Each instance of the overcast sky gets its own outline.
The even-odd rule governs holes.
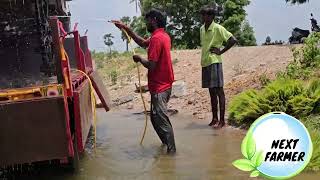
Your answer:
[[[310,29],[310,12],[314,13],[315,17],[320,21],[320,0],[312,0],[308,3],[303,5],[296,5],[294,6],[286,4],[284,0],[252,0],[250,5],[246,8],[248,14],[247,18],[254,29],[257,40],[260,45],[264,41],[267,35],[271,36],[272,40],[282,40],[287,41],[294,27],[298,27],[304,29]],[[114,43],[114,49],[119,50],[125,50],[125,45],[122,41],[120,32],[111,24],[106,23],[104,20],[118,19],[124,16],[136,16],[140,14],[136,12],[135,4],[130,4],[128,0],[74,0],[68,4],[71,10],[73,23],[78,21],[79,25],[78,27],[82,35],[88,28],[89,44],[90,48],[100,51],[106,49],[103,42],[103,35],[107,33],[111,33],[115,36]]]

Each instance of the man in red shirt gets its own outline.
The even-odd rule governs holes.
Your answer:
[[[123,23],[119,21],[113,21],[118,28],[123,29],[128,32],[128,35],[132,37],[135,42],[142,47],[148,48],[148,59],[145,59],[138,55],[134,55],[133,59],[136,63],[140,62],[144,67],[148,69],[148,85],[151,95],[151,121],[155,130],[157,133],[163,144],[167,145],[167,152],[171,154],[176,152],[173,128],[170,122],[167,112],[167,104],[169,101],[171,95],[172,85],[174,78],[171,56],[170,52],[171,48],[171,39],[165,30],[166,22],[166,16],[158,10],[152,9],[145,15],[148,31],[153,35],[147,40],[139,36]]]

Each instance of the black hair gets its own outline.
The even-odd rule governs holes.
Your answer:
[[[213,16],[217,15],[217,5],[215,4],[210,4],[212,5],[207,5],[203,6],[200,10],[200,14],[205,15],[213,15]]]
[[[152,18],[156,20],[157,22],[158,27],[161,28],[165,28],[166,26],[166,17],[165,13],[157,9],[152,8],[152,9],[145,14],[145,18],[147,19],[148,18]]]

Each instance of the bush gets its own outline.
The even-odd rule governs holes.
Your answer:
[[[240,94],[234,98],[232,100],[229,107],[229,123],[239,126],[240,125],[251,125],[256,118],[260,116],[263,112],[259,106],[259,102],[260,94],[255,90],[249,90]]]
[[[302,119],[302,120],[307,127],[311,129],[315,129],[319,131],[320,129],[320,115],[312,115],[314,116],[309,116]]]
[[[115,85],[117,83],[118,75],[117,71],[116,70],[112,70],[110,73],[110,74],[112,85]]]
[[[233,99],[230,103],[229,110],[229,120],[231,124],[236,125],[246,125],[248,126],[252,124],[254,120],[265,114],[271,112],[280,111],[294,116],[300,118],[314,114],[320,113],[319,109],[320,101],[320,80],[314,80],[307,86],[301,81],[297,80],[279,79],[269,84],[266,88],[265,88],[260,91],[253,90],[249,90],[240,94]]]
[[[260,77],[259,75],[259,80],[261,85],[264,86],[269,85],[267,84],[271,83],[271,81],[267,76],[265,72],[264,75],[263,73]]]
[[[315,102],[314,103],[315,109],[314,107],[313,113],[316,114],[320,113],[320,79],[316,79],[312,81],[307,91],[308,95],[312,98],[313,98]]]
[[[293,51],[294,61],[290,63],[287,67],[285,72],[279,73],[278,77],[283,78],[283,77],[287,78],[296,79],[307,79],[311,77],[312,76],[315,69],[320,67],[320,47],[319,49],[320,41],[320,33],[313,33],[306,39],[304,44],[302,48],[297,48],[293,49]]]
[[[280,74],[281,75],[277,77],[279,78],[283,78],[298,79],[302,79],[304,80],[310,78],[312,75],[312,68],[308,67],[302,67],[299,63],[293,62],[291,62],[287,67],[285,72]]]
[[[320,63],[320,47],[319,49],[320,41],[320,33],[313,33],[311,36],[306,39],[304,46],[297,54],[296,60],[299,61],[303,68],[304,67],[317,67]]]
[[[306,122],[304,122],[304,123],[309,131],[313,144],[313,153],[310,162],[306,168],[306,170],[311,171],[319,171],[320,169],[320,136],[319,132],[320,126],[320,116],[315,116],[317,117],[313,117],[307,118]]]

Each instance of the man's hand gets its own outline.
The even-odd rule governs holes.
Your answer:
[[[221,50],[219,49],[221,48],[211,47],[210,50],[211,53],[213,53],[217,55],[222,55],[223,54]]]
[[[148,41],[145,39],[141,37],[134,32],[133,32],[131,28],[124,23],[120,21],[116,20],[112,20],[111,22],[118,28],[121,30],[122,30],[126,31],[131,38],[140,46],[146,48],[149,46],[149,41]]]
[[[142,61],[142,57],[138,55],[134,55],[133,58],[134,62],[136,62],[137,63]]]
[[[235,37],[231,36],[233,37],[230,37],[226,43],[225,47],[222,49],[214,47],[210,48],[210,52],[215,54],[217,55],[221,55],[228,51],[231,48],[237,43],[237,39],[236,41]]]
[[[133,58],[134,62],[139,63],[140,63],[146,68],[149,70],[151,70],[155,69],[157,64],[156,62],[151,60],[147,60],[138,55],[134,55]]]
[[[110,22],[114,23],[114,25],[120,29],[126,29],[127,28],[127,24],[126,26],[123,22],[117,20],[113,20]]]

